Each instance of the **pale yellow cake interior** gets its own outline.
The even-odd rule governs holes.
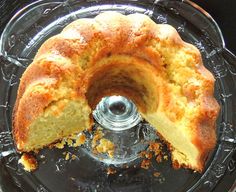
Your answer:
[[[35,121],[33,121],[29,128],[29,133],[28,140],[25,146],[25,150],[39,149],[49,144],[71,135],[74,133],[79,133],[86,128],[90,127],[90,116],[91,110],[88,106],[84,100],[69,100],[65,99],[53,103],[48,107],[43,114],[38,117]]]

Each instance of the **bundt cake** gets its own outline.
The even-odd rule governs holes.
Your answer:
[[[199,50],[194,46],[183,41],[175,29],[168,24],[157,24],[148,17],[142,14],[131,14],[126,16],[115,12],[104,12],[93,18],[85,18],[76,20],[63,29],[61,33],[52,37],[42,44],[33,61],[26,70],[21,79],[13,116],[13,134],[18,151],[25,152],[35,151],[72,134],[78,133],[91,127],[93,123],[91,113],[103,96],[121,95],[131,99],[137,106],[139,111],[144,119],[157,129],[158,134],[167,142],[171,150],[172,160],[174,167],[186,167],[198,171],[203,171],[205,161],[209,153],[214,147],[216,143],[216,137],[215,124],[219,109],[219,105],[213,97],[214,85],[214,79],[211,73],[203,66]]]

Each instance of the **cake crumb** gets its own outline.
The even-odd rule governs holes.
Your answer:
[[[77,137],[76,139],[75,137],[75,144],[74,142],[73,147],[77,147],[83,145],[84,144],[86,140],[86,136],[82,133],[83,134],[79,134]]]
[[[73,181],[77,180],[73,177],[71,177],[69,178]]]
[[[164,155],[163,159],[164,157],[164,160],[168,160],[168,155]]]
[[[64,139],[63,140],[55,144],[54,143],[54,147],[58,148],[59,149],[63,149],[66,143]]]
[[[113,158],[114,154],[114,150],[115,146],[114,145],[110,140],[103,138],[99,141],[99,143],[96,147],[97,152],[100,153],[107,153],[109,157]]]
[[[68,139],[67,137],[66,142],[69,147],[73,147],[73,140],[69,138]]]
[[[74,160],[78,157],[77,156],[73,154],[72,153],[71,159]]]
[[[153,175],[154,177],[158,177],[162,174],[159,172],[154,172]]]
[[[97,145],[97,143],[104,135],[101,129],[99,128],[95,131],[92,141],[92,148],[95,148]]]
[[[55,147],[59,149],[63,149],[64,148],[66,144],[70,147],[76,147],[80,146],[85,143],[86,139],[86,136],[82,133],[81,132],[78,136],[78,134],[70,136],[69,138],[65,138],[55,144],[52,145],[52,147]]]
[[[46,157],[44,155],[40,155],[40,158],[43,159]]]
[[[140,154],[140,156],[147,159],[151,159],[153,156],[151,152],[146,151],[142,151]]]
[[[67,151],[65,158],[66,161],[68,161],[70,157],[70,153],[68,152]]]
[[[161,163],[164,160],[168,160],[168,156],[163,153],[162,150],[162,144],[160,142],[156,141],[154,142],[150,142],[148,147],[147,149],[139,153],[140,157],[144,158],[142,162],[141,163],[141,168],[148,169],[150,167],[151,163],[151,161],[149,161],[153,158],[155,159],[157,163]]]
[[[93,153],[96,154],[101,153],[105,153],[111,158],[115,157],[114,156],[114,151],[115,147],[114,143],[113,143],[109,140],[105,138],[103,138],[104,135],[101,128],[99,127],[94,133],[93,140],[92,138],[92,143]]]
[[[23,165],[24,170],[30,172],[36,170],[38,166],[38,163],[36,159],[33,155],[25,153],[21,156],[21,157],[18,162],[19,163]]]
[[[107,169],[107,175],[115,174],[117,171],[114,169],[110,167],[108,168]]]
[[[152,151],[153,153],[154,151],[155,156],[159,155],[161,152],[161,144],[157,142],[151,142],[149,145],[148,150]]]
[[[149,169],[151,163],[150,160],[146,159],[144,159],[141,163],[141,168],[145,169]]]
[[[156,161],[157,163],[161,163],[162,161],[162,156],[160,154],[156,156]]]
[[[74,160],[78,157],[74,154],[69,153],[71,152],[63,152],[63,155],[65,155],[65,160],[67,161],[71,159],[72,160]]]

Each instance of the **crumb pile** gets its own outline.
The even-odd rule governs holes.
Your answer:
[[[162,143],[158,142],[150,142],[148,149],[146,151],[142,151],[140,154],[141,157],[144,158],[141,163],[141,168],[146,169],[148,169],[151,165],[151,159],[154,157],[157,163],[161,163],[163,161],[168,160],[168,155],[165,154],[162,149],[163,146]]]

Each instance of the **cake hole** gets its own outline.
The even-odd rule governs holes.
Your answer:
[[[109,106],[109,111],[115,115],[121,115],[125,113],[126,111],[126,104],[124,102],[120,101],[117,101],[115,102],[110,105]]]
[[[136,64],[129,56],[116,56],[112,55],[111,62],[109,58],[109,63],[106,63],[105,60],[99,66],[96,70],[92,70],[87,77],[84,77],[85,81],[86,88],[86,92],[85,94],[88,101],[89,106],[94,110],[102,98],[110,96],[111,97],[117,97],[121,96],[131,101],[135,104],[140,112],[153,111],[157,109],[158,103],[158,99],[152,99],[158,97],[158,91],[157,78],[153,72],[154,68],[150,66],[143,60],[138,60]],[[129,113],[129,106],[127,106],[127,101],[120,100],[107,107],[106,107],[110,115],[122,116]]]
[[[111,130],[120,131],[129,129],[135,126],[141,121],[141,117],[137,110],[137,108],[133,102],[125,97],[121,96],[109,96],[102,98],[102,99],[98,104],[93,112],[94,119],[103,127]]]

